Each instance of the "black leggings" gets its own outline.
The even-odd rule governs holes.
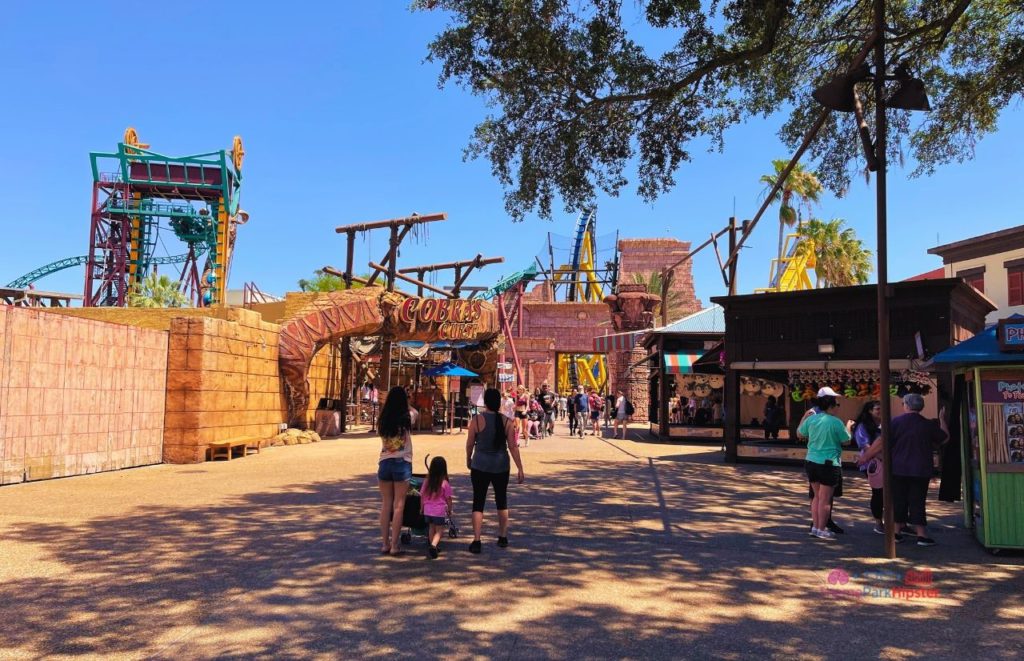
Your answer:
[[[510,472],[494,473],[471,469],[471,480],[473,488],[473,512],[483,512],[489,485],[493,484],[495,505],[497,510],[508,510],[507,489],[510,478]]]
[[[883,488],[871,488],[872,494],[870,502],[870,506],[873,517],[878,520],[883,520]]]

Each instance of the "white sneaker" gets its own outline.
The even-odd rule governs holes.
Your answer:
[[[817,537],[817,533],[820,531],[817,528],[812,526],[809,531],[809,535],[813,537]]]
[[[818,530],[815,534],[816,537],[820,539],[831,540],[836,540],[836,535],[830,531],[826,530]]]

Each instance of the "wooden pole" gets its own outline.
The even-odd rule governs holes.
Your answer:
[[[336,227],[336,233],[355,232],[367,231],[375,229],[387,228],[431,222],[443,221],[448,218],[445,212],[422,215],[414,214],[407,217],[393,219],[346,225]]]
[[[885,557],[892,559],[896,558],[894,513],[892,491],[891,400],[889,393],[890,379],[890,330],[889,326],[887,262],[887,156],[886,152],[887,120],[885,112],[885,76],[886,72],[885,49],[885,0],[874,0],[874,25],[875,37],[874,52],[875,138],[874,155],[877,163],[876,186],[876,223],[877,227],[876,260],[878,279],[877,289],[878,347],[880,397],[881,411],[881,432],[883,460],[883,520],[885,532]]]
[[[346,268],[343,278],[345,282],[345,288],[346,290],[350,289],[353,277],[354,259],[354,247],[356,235],[355,231],[349,231],[346,238],[347,238]]]
[[[394,273],[394,279],[401,280],[416,285],[434,293],[450,298],[456,298],[451,292],[435,287],[424,282],[400,273]],[[387,271],[387,267],[383,265],[373,262],[369,262],[368,266],[377,272],[382,272]]]
[[[728,269],[728,292],[730,296],[735,295],[737,290],[736,281],[736,277],[738,261],[734,259],[729,262]],[[730,217],[728,226],[729,230],[729,252],[731,256],[736,251],[737,247],[736,217]]]
[[[763,203],[749,223],[745,223],[745,227],[737,242],[736,249],[730,253],[725,265],[730,266],[738,257],[738,251],[743,245],[769,206],[775,202],[775,196],[784,184],[789,175],[823,126],[832,110],[826,108],[821,111],[813,124],[805,133],[801,143],[787,165],[779,175],[775,184],[765,197]],[[877,30],[869,37],[849,66],[848,71],[856,70],[864,62],[879,39],[879,34]]]
[[[390,292],[394,291],[396,276],[396,265],[397,251],[401,240],[398,225],[390,225],[390,231],[389,248],[387,258],[386,275],[386,289]],[[382,350],[381,365],[385,393],[390,392],[391,382],[392,340],[384,339],[381,344]],[[375,269],[374,277],[381,272],[381,268],[371,262],[370,266]],[[404,231],[412,227],[410,225],[402,228]]]
[[[669,418],[669,397],[668,378],[675,378],[668,373],[665,361],[665,356],[664,351],[665,347],[664,334],[659,334],[658,344],[659,354],[659,401],[658,414],[659,436],[666,438],[670,437]]]
[[[504,263],[504,257],[493,257],[483,258],[481,254],[473,259],[454,262],[420,265],[399,269],[398,273],[415,273],[421,271],[429,272],[442,270],[453,269],[457,266],[463,267],[472,265],[481,266],[500,263]]]
[[[342,358],[341,391],[342,410],[339,428],[341,433],[345,433],[347,429],[347,418],[353,389],[351,383],[351,337],[345,337],[341,344]],[[354,256],[355,232],[350,230],[347,234],[346,267],[343,277],[346,291],[351,289],[353,278]]]
[[[345,278],[345,272],[329,265],[322,267],[321,270],[325,273],[339,277],[343,279]],[[350,277],[353,282],[359,283],[365,285],[369,285],[369,281],[354,275]]]
[[[397,237],[397,242],[399,245],[411,229],[413,225],[403,226]],[[389,250],[382,262],[383,265],[389,266],[393,255],[397,255],[397,251],[393,251],[389,248]],[[371,276],[367,284],[372,286],[382,271],[375,271]],[[389,241],[389,246],[390,246],[391,241]]]

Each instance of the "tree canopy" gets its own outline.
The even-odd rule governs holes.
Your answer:
[[[704,136],[716,150],[724,147],[727,128],[749,118],[784,111],[789,113],[779,137],[794,149],[822,109],[809,97],[812,90],[844,71],[871,33],[872,0],[548,0],[416,0],[414,7],[448,12],[451,21],[429,46],[429,59],[441,64],[440,84],[454,82],[485,98],[494,110],[476,126],[466,156],[487,158],[506,191],[506,209],[515,220],[533,211],[549,218],[557,195],[571,212],[589,205],[599,190],[614,196],[629,183],[627,169],[635,158],[637,192],[648,202],[673,187],[678,166],[691,159],[695,140]],[[944,163],[969,159],[978,140],[997,129],[998,115],[1024,91],[1024,7],[1019,0],[888,0],[888,64],[902,64],[924,81],[934,111],[913,120],[907,111],[890,110],[888,144],[890,161],[913,155],[916,174],[928,173]],[[864,165],[853,114],[832,112],[809,153],[822,184],[840,195]],[[650,45],[665,37],[671,42],[667,48]],[[865,99],[865,112],[873,113],[871,99]]]
[[[345,284],[344,279],[338,276],[327,273],[320,269],[316,269],[311,279],[300,279],[297,283],[301,291],[306,292],[322,292],[340,291],[345,289]],[[363,283],[353,281],[352,286],[353,289],[364,287]],[[361,275],[361,279],[367,279],[369,275]]]
[[[797,254],[809,252],[814,256],[814,267],[817,281],[816,286],[837,287],[867,284],[871,271],[871,251],[865,248],[853,229],[845,226],[845,221],[841,219],[834,219],[827,221],[811,219],[799,226],[798,233],[803,240],[796,246]]]

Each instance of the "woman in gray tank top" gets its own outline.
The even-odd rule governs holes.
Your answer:
[[[498,547],[508,547],[507,533],[509,517],[507,499],[507,489],[510,477],[510,454],[517,467],[517,482],[521,484],[525,480],[516,435],[515,421],[500,414],[501,394],[497,389],[487,389],[484,394],[485,412],[475,415],[469,425],[466,448],[467,466],[470,470],[473,489],[473,505],[472,518],[474,538],[468,549],[473,553],[481,553],[481,534],[484,506],[489,486],[493,484],[495,501],[499,522]]]

